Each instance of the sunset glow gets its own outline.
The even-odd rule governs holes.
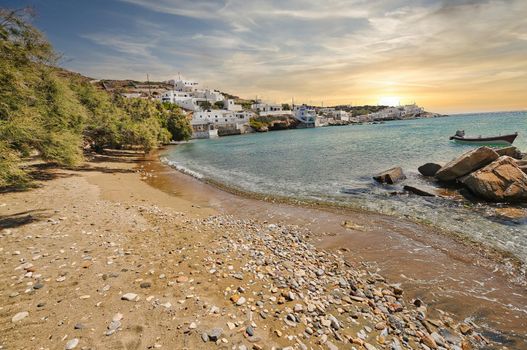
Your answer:
[[[378,103],[379,105],[392,106],[397,106],[401,104],[400,101],[401,100],[399,97],[393,96],[384,96],[379,98]]]
[[[272,1],[219,0],[122,0],[110,1],[103,7],[91,2],[37,1],[36,26],[44,32],[63,55],[62,63],[65,67],[95,78],[145,80],[147,72],[153,80],[167,80],[181,73],[185,77],[245,98],[259,97],[274,102],[290,102],[293,96],[297,102],[324,101],[324,105],[352,103],[356,105],[381,103],[379,99],[396,105],[395,99],[385,101],[384,96],[402,96],[401,104],[415,102],[429,110],[443,113],[527,109],[527,15],[527,0],[439,1],[421,0],[387,1],[338,0],[328,3],[312,0]],[[8,6],[19,7],[24,1],[6,0]],[[64,19],[57,23],[56,16]]]

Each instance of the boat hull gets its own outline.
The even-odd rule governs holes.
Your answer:
[[[506,135],[494,137],[488,137],[486,138],[482,137],[476,138],[470,138],[455,136],[449,138],[457,143],[463,144],[484,145],[498,145],[507,146],[512,144],[516,138],[518,134],[512,134],[510,135]]]

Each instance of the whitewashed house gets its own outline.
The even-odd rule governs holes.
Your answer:
[[[197,103],[198,100],[194,98],[190,92],[186,92],[174,90],[171,91],[168,91],[160,96],[161,102],[167,102],[175,104],[182,108],[193,111],[197,111],[202,110]]]
[[[215,90],[206,89],[204,90],[197,90],[193,92],[193,97],[206,101],[213,103],[222,101],[226,98],[220,92]]]
[[[284,110],[281,104],[274,104],[262,103],[261,101],[257,101],[257,103],[251,105],[251,109],[258,113],[260,117],[261,116],[282,116],[289,115],[289,116],[293,113],[289,110]]]
[[[302,128],[312,128],[316,126],[317,122],[317,115],[315,109],[307,106],[308,105],[300,105],[302,106],[295,107],[293,116],[300,122],[299,127]]]
[[[224,108],[229,111],[242,111],[242,109],[243,109],[241,105],[235,104],[234,100],[232,99],[224,99]]]
[[[192,92],[198,90],[198,88],[199,84],[197,82],[180,78],[176,79],[172,79],[166,82],[169,84],[173,85],[175,91],[190,92]]]
[[[350,115],[348,112],[341,110],[336,110],[332,112],[332,116],[335,120],[346,121],[350,121]]]
[[[191,124],[193,131],[193,138],[209,138],[218,136],[218,131],[224,131],[230,134],[241,134],[249,131],[249,120],[255,114],[249,111],[234,111],[215,109],[216,110],[199,111],[194,113],[191,120]]]

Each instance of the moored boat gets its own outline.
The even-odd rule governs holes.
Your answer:
[[[469,137],[465,136],[464,130],[458,130],[455,135],[450,137],[450,139],[458,143],[480,145],[511,145],[519,134],[517,132],[513,134],[503,135],[488,137],[476,136],[478,137]]]

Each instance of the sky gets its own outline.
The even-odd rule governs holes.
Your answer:
[[[201,83],[203,87],[214,88],[246,98],[258,97],[271,102],[289,102],[331,105],[344,104],[417,103],[431,111],[445,113],[511,110],[527,110],[527,0],[290,0],[45,0],[0,0],[0,6],[16,8],[32,4],[38,13],[32,23],[43,32],[62,55],[61,66],[95,78],[146,80],[147,72],[152,80],[167,80],[181,75]]]

